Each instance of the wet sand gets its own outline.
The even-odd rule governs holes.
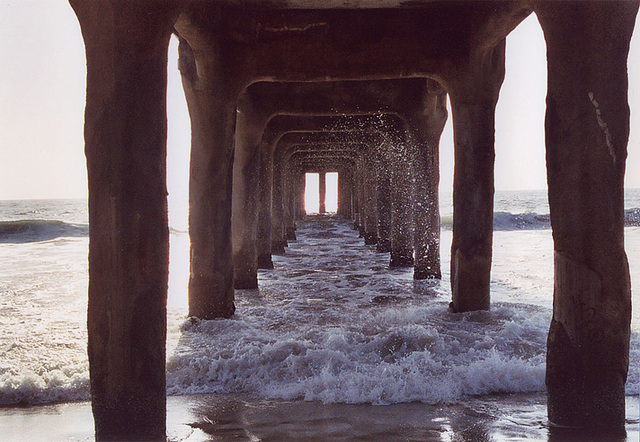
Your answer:
[[[638,441],[640,436],[638,415],[640,402],[637,396],[627,398],[627,436],[555,433],[549,429],[546,419],[546,399],[544,394],[510,394],[468,398],[464,403],[445,405],[431,405],[412,403],[383,406],[336,404],[324,404],[317,402],[263,400],[244,395],[212,395],[176,396],[167,398],[167,433],[170,441],[345,441],[605,441]],[[93,441],[93,422],[89,402],[80,402],[39,406],[7,408],[0,409],[0,439],[12,441]]]

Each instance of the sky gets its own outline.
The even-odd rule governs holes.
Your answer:
[[[0,138],[0,199],[84,198],[87,194],[86,172],[83,148],[83,119],[85,84],[85,66],[84,49],[79,25],[71,8],[65,0],[0,0]],[[547,188],[544,155],[544,122],[546,83],[545,47],[540,27],[532,14],[507,39],[507,72],[496,111],[496,166],[495,185],[497,190],[530,190]],[[177,42],[173,38],[169,50],[168,79],[168,184],[170,205],[184,205],[188,195],[189,121],[177,66]],[[634,35],[629,62],[630,89],[629,98],[632,114],[626,184],[630,188],[640,188],[640,174],[633,173],[640,167],[640,37]],[[441,139],[441,192],[451,192],[453,172],[453,136],[450,118]]]

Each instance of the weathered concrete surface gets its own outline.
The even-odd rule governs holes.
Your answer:
[[[435,81],[429,80],[423,98],[423,107],[413,115],[407,118],[411,140],[414,180],[413,208],[414,224],[414,246],[415,250],[414,279],[419,280],[436,278],[441,279],[440,250],[439,171],[439,142],[448,114],[446,108],[446,91]]]
[[[205,319],[232,316],[235,310],[234,302],[231,233],[233,142],[235,130],[236,102],[240,86],[227,75],[230,54],[217,52],[210,57],[200,60],[196,55],[208,49],[211,43],[192,28],[183,16],[181,20],[180,68],[191,121],[192,134],[189,194],[189,228],[191,243],[191,270],[189,284],[189,315]]]
[[[296,217],[295,213],[296,197],[296,182],[299,178],[301,171],[296,163],[288,163],[284,177],[283,185],[284,187],[284,229],[286,241],[293,241],[297,240],[295,233],[295,221]]]
[[[512,1],[508,2],[428,2],[421,8],[403,9],[292,10],[285,12],[267,9],[213,8],[202,2],[189,2],[183,15],[203,38],[209,39],[211,46],[220,45],[235,56],[228,67],[236,80],[247,86],[257,81],[319,81],[332,80],[421,77],[444,78],[454,74],[457,63],[469,64],[468,56],[477,48],[492,46],[500,41],[531,12],[530,7],[525,2]],[[182,34],[181,25],[175,27]],[[378,29],[374,35],[370,29]]]
[[[254,110],[242,94],[237,104],[235,141],[233,171],[232,216],[232,239],[234,282],[234,289],[258,289],[257,270],[258,266],[257,247],[257,238],[260,183],[260,152],[255,145],[255,140],[260,139],[262,128],[252,123],[255,119],[252,114]]]
[[[412,187],[413,172],[407,144],[404,140],[398,139],[392,143],[392,161],[391,165],[392,171],[392,214],[390,267],[410,267],[414,266],[413,245],[413,220]]]
[[[490,301],[489,291],[492,249],[494,177],[494,131],[495,107],[504,75],[504,56],[505,46],[504,41],[488,49],[479,50],[468,67],[469,71],[462,71],[455,78],[456,83],[450,95],[453,115],[455,154],[453,202],[453,233],[451,263],[452,310],[456,312],[489,309]]]
[[[273,167],[272,154],[263,144],[259,148],[260,162],[259,169],[259,178],[260,182],[259,189],[258,202],[259,206],[258,211],[258,221],[256,233],[256,241],[257,267],[261,269],[273,269],[273,264],[271,254],[271,215],[272,199]]]
[[[298,193],[296,203],[296,220],[300,220],[304,219],[306,215],[305,202],[306,177],[305,174],[306,172],[301,164],[301,173],[298,178]]]
[[[377,161],[375,169],[376,179],[376,187],[377,191],[376,195],[377,227],[377,251],[383,253],[389,253],[391,249],[392,204],[391,200],[393,181],[392,183],[391,163],[391,159],[388,151],[390,150],[389,142],[388,140],[378,146],[378,151],[375,156]],[[348,189],[342,189],[343,192],[348,192]]]
[[[363,206],[363,213],[364,241],[365,245],[377,245],[377,231],[378,227],[377,212],[377,201],[376,170],[377,160],[375,156],[377,149],[370,147],[360,157],[361,160],[359,170],[362,175],[363,197],[364,195]]]
[[[92,403],[96,440],[160,440],[165,438],[165,352],[169,238],[166,193],[166,77],[167,49],[172,26],[178,12],[172,2],[154,2],[153,6],[141,1],[122,3],[72,0],[71,4],[79,18],[85,43],[87,62],[87,97],[85,115],[85,140],[89,185],[89,220],[90,224],[89,261],[88,347]]]
[[[625,383],[628,368],[631,301],[629,274],[623,239],[623,190],[626,153],[629,129],[629,110],[627,102],[627,54],[638,6],[637,2],[565,2],[554,4],[539,2],[534,5],[547,42],[548,82],[546,125],[547,169],[555,255],[554,309],[548,340],[547,369],[548,413],[550,422],[555,425],[588,428],[606,428],[624,432],[625,408]]]
[[[284,203],[283,184],[285,168],[284,153],[279,153],[278,157],[274,152],[272,163],[273,163],[273,179],[272,196],[271,219],[271,253],[276,255],[285,253],[285,248],[288,245],[285,238],[284,223]]]
[[[353,215],[353,199],[352,195],[353,189],[353,167],[347,166],[338,170],[339,175],[338,178],[338,205],[337,214],[347,219],[352,219]]]

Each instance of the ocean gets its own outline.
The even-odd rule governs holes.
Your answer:
[[[274,256],[275,270],[259,271],[260,290],[236,290],[236,315],[230,320],[201,321],[187,318],[188,238],[182,213],[172,213],[168,307],[167,380],[169,436],[173,440],[207,440],[211,431],[250,440],[350,439],[385,440],[457,440],[462,427],[483,432],[491,440],[547,439],[544,387],[546,338],[551,315],[553,284],[553,248],[545,191],[495,193],[494,253],[491,282],[492,306],[490,312],[450,313],[449,254],[451,239],[451,196],[441,196],[443,280],[414,282],[411,269],[388,269],[388,254],[377,253],[374,246],[366,246],[349,224],[333,217],[309,217],[298,225],[298,240],[291,242],[284,256]],[[0,434],[13,435],[9,440],[26,440],[46,430],[57,415],[67,416],[57,423],[59,439],[91,440],[86,330],[88,225],[85,200],[0,201],[0,390]],[[640,348],[640,190],[628,190],[625,200],[627,224],[625,232],[634,300],[629,374],[626,387],[628,440],[637,440]],[[25,425],[37,433],[25,433]]]

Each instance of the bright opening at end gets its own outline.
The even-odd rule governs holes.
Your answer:
[[[337,212],[338,202],[338,172],[330,172],[326,174],[326,211],[332,213]]]
[[[305,173],[305,212],[309,214],[315,213],[319,213],[320,207],[320,202],[319,173]],[[337,212],[338,198],[338,172],[328,172],[325,181],[326,185],[325,204],[325,209],[327,213],[333,213]]]
[[[309,214],[310,213],[319,213],[319,173],[305,173],[305,212]]]

